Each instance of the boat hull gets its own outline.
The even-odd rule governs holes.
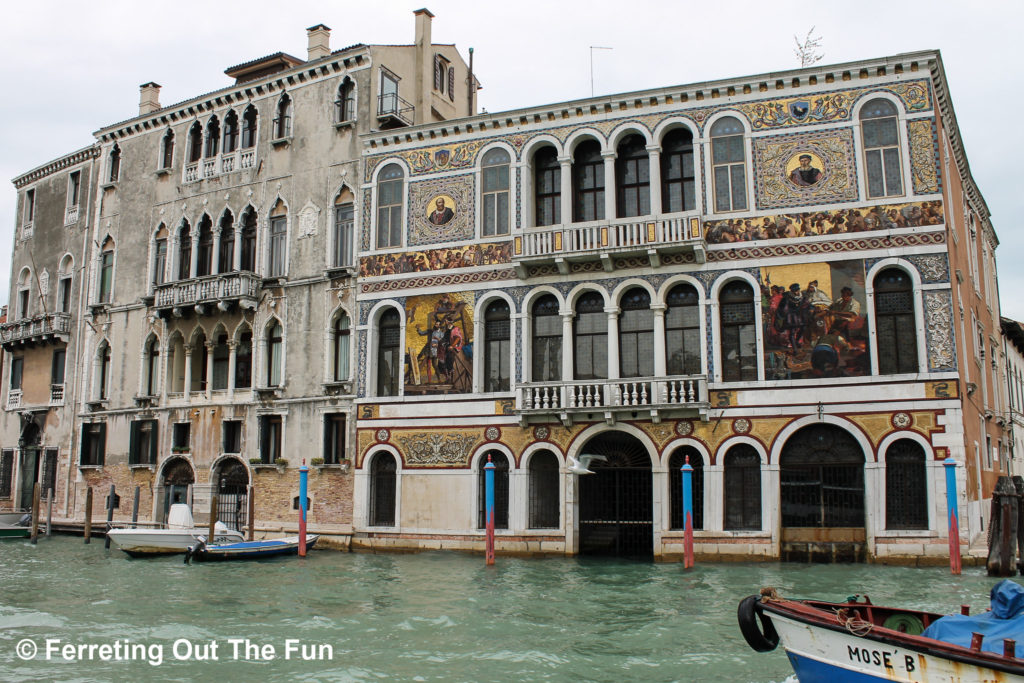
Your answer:
[[[30,528],[25,527],[0,525],[0,539],[7,538],[26,538],[30,536],[31,532]]]
[[[192,529],[112,529],[107,532],[112,542],[120,549],[132,557],[142,557],[160,555],[185,553],[190,546],[195,546],[200,537],[205,537],[208,533],[208,529],[194,528]],[[245,541],[242,533],[232,530],[216,532],[214,543],[237,543]]]
[[[292,536],[279,539],[216,545],[197,548],[195,552],[191,555],[191,559],[202,562],[240,560],[289,555],[296,555],[298,551],[298,536]],[[315,545],[319,536],[311,535],[306,538],[306,548],[310,549]]]

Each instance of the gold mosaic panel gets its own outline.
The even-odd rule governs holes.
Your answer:
[[[907,123],[908,131],[912,181],[915,194],[921,194],[934,193],[939,191],[933,132],[933,118],[913,120]]]
[[[753,146],[757,169],[756,188],[759,208],[780,208],[806,204],[851,201],[857,199],[857,185],[853,161],[854,157],[853,135],[851,129],[844,129],[755,139]],[[798,159],[802,156],[810,157],[812,161],[807,167],[813,175],[809,183],[801,179]]]

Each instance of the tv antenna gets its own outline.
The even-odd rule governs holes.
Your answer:
[[[594,97],[594,82],[593,59],[593,50],[610,50],[615,49],[611,47],[595,46],[589,46],[590,52],[590,72],[591,96]]]

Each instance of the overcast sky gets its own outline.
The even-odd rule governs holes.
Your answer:
[[[491,112],[591,96],[590,45],[614,48],[593,52],[594,91],[601,95],[798,68],[793,35],[803,36],[813,27],[822,40],[823,64],[940,48],[972,172],[988,204],[1001,245],[997,250],[1004,315],[1024,321],[1024,232],[1015,229],[1015,217],[1024,215],[1024,193],[1013,181],[1020,168],[1021,136],[1013,131],[1013,112],[1024,112],[1024,87],[1016,49],[1024,19],[1024,2],[903,2],[899,0],[738,2],[562,0],[505,2],[430,0],[434,42],[455,43],[464,57],[474,47],[476,71],[483,85],[478,104]],[[428,0],[225,2],[179,0],[170,3],[46,1],[5,4],[0,30],[0,79],[7,91],[0,104],[0,175],[8,180],[54,158],[89,145],[95,130],[138,114],[139,85],[150,80],[162,84],[161,103],[170,104],[232,84],[223,69],[279,50],[305,58],[306,28],[321,22],[332,28],[332,50],[355,43],[406,44],[413,42],[414,11]],[[0,191],[0,248],[0,300],[7,301],[17,192],[8,181]]]

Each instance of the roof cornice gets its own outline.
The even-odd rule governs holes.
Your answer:
[[[70,167],[97,157],[99,153],[99,147],[95,143],[70,154],[60,157],[14,178],[11,182],[19,189],[40,179]]]

